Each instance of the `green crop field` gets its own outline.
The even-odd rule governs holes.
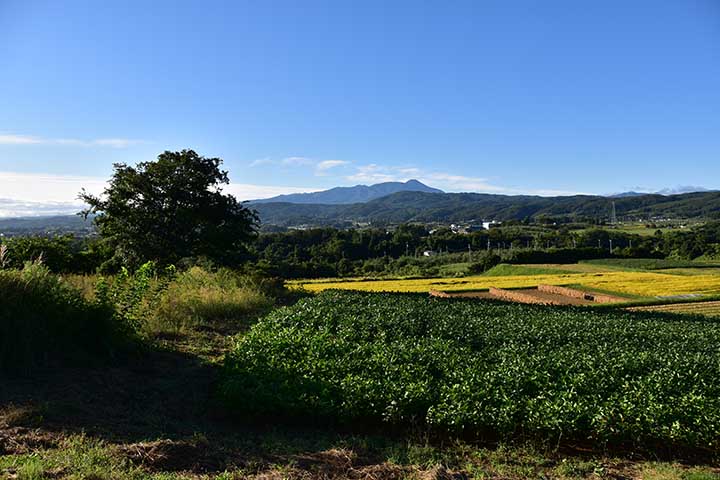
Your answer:
[[[285,415],[289,417],[330,419],[342,422],[373,422],[406,425],[421,424],[444,432],[511,437],[520,434],[598,442],[622,442],[716,448],[720,441],[720,322],[659,314],[518,305],[472,300],[437,300],[418,295],[329,291],[275,312],[255,325],[227,357],[222,391],[227,404],[237,413],[255,417]]]

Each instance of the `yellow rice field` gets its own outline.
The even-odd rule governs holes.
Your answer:
[[[611,292],[633,297],[649,297],[688,294],[720,294],[720,275],[699,275],[687,276],[650,272],[623,272],[613,271],[609,272],[503,276],[476,276],[457,278],[444,278],[393,280],[320,280],[296,281],[291,283],[292,287],[314,292],[330,289],[339,289],[365,291],[404,292],[427,292],[434,290],[453,292],[469,290],[483,290],[491,287],[506,288],[517,288],[532,287],[542,284],[580,286],[587,289]]]

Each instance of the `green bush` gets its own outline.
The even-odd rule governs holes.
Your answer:
[[[720,437],[720,322],[700,318],[564,307],[551,307],[456,299],[433,299],[417,295],[328,292],[268,315],[237,341],[235,348],[226,358],[222,394],[228,406],[238,413],[256,417],[281,415],[303,419],[327,419],[344,422],[384,422],[402,425],[418,424],[446,432],[510,437],[521,434],[583,441],[678,445],[719,449]]]
[[[253,281],[224,268],[216,272],[210,272],[199,267],[194,267],[178,276],[168,286],[162,295],[150,321],[152,330],[157,332],[168,331],[176,332],[201,325],[212,326],[232,322],[242,321],[250,315],[266,311],[273,303],[271,296],[280,287],[269,280]]]
[[[112,308],[114,315],[119,323],[129,326],[136,333],[148,333],[149,320],[152,316],[164,292],[175,276],[175,266],[168,266],[159,274],[155,262],[147,262],[132,273],[124,267],[114,277],[100,277],[96,283],[94,296],[97,301]]]
[[[53,365],[91,363],[109,359],[133,345],[133,334],[130,327],[118,321],[110,307],[100,303],[86,300],[79,291],[71,287],[58,276],[50,273],[45,266],[33,264],[20,271],[0,271],[0,372],[26,373],[36,367]]]
[[[491,252],[483,252],[478,260],[470,265],[468,268],[468,274],[480,274],[485,272],[491,269],[500,264],[502,260],[500,256]]]

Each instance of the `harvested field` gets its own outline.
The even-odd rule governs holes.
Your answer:
[[[671,313],[692,314],[720,317],[720,301],[710,301],[706,302],[692,302],[658,305],[638,307],[635,307],[628,309],[634,311],[650,311]]]
[[[595,303],[617,303],[625,301],[626,299],[616,296],[587,291],[579,290],[571,288],[553,285],[546,285],[542,284],[537,287],[540,292],[578,299]]]
[[[531,300],[523,303],[532,303],[550,305],[590,305],[594,303],[593,301],[550,292],[543,291],[536,289],[528,289],[519,291],[524,297]]]
[[[335,279],[301,280],[289,282],[291,288],[302,289],[314,293],[330,289],[378,292],[429,292],[433,290],[452,292],[484,290],[493,287],[509,289],[520,288],[533,288],[542,284],[564,286],[579,286],[590,291],[607,292],[617,292],[617,296],[628,296],[632,298],[645,298],[666,295],[695,294],[712,295],[720,294],[720,275],[674,275],[651,272],[627,271],[614,271],[612,272],[556,274],[504,276],[475,276],[452,278],[407,279],[401,280]]]
[[[590,305],[596,303],[592,300],[581,297],[565,295],[558,293],[536,289],[521,289],[509,290],[492,288],[488,291],[468,292],[448,292],[430,291],[431,296],[443,298],[460,298],[493,299],[520,303],[550,305],[575,305],[577,306]]]

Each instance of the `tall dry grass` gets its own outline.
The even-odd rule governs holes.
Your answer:
[[[250,319],[269,310],[275,302],[257,283],[230,270],[224,269],[214,272],[210,272],[199,267],[194,267],[180,274],[168,286],[148,323],[149,329],[155,333],[168,332],[174,333],[201,326],[211,327],[236,326],[245,323]]]

